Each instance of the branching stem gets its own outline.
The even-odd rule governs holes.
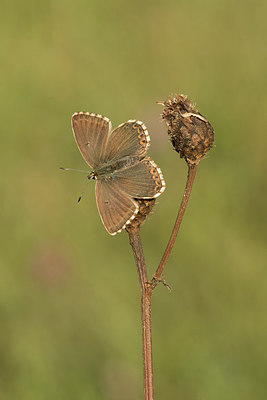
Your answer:
[[[133,251],[138,273],[141,290],[141,309],[142,331],[143,355],[144,392],[144,400],[154,400],[153,387],[153,374],[152,351],[151,318],[151,301],[153,289],[157,286],[158,283],[164,281],[162,278],[162,273],[174,244],[189,199],[197,169],[197,165],[193,166],[188,166],[188,172],[187,181],[183,197],[175,224],[167,246],[161,261],[151,282],[148,281],[146,266],[140,235],[140,225],[129,225],[127,229],[131,246]]]

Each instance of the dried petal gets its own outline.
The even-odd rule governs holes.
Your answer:
[[[139,210],[135,218],[127,225],[126,230],[133,229],[137,228],[139,226],[144,222],[146,218],[152,210],[153,207],[155,203],[155,199],[136,199],[136,200],[139,204]]]

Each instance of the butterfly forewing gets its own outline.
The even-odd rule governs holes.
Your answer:
[[[144,159],[129,167],[116,171],[113,175],[113,180],[119,185],[120,189],[130,196],[134,198],[154,198],[159,196],[165,189],[165,182],[162,173],[160,169],[150,157],[145,157]]]
[[[81,113],[75,113],[72,117],[72,126],[75,139],[79,149],[84,159],[90,167],[94,168],[102,162],[104,155],[106,147],[108,136],[111,126],[109,119],[100,115],[80,112]]]
[[[117,160],[127,156],[140,156],[145,154],[148,148],[150,142],[150,138],[146,128],[144,124],[141,121],[131,120],[127,122],[120,125],[112,131],[109,137],[107,144],[104,158],[107,161]]]
[[[107,231],[112,235],[116,234],[126,227],[127,223],[129,223],[135,216],[138,212],[139,207],[136,201],[124,192],[121,189],[118,183],[111,179],[96,180],[96,186],[95,190],[96,194],[96,200],[99,213],[102,221]]]

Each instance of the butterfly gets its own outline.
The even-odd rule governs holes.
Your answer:
[[[159,196],[165,189],[165,182],[161,170],[151,158],[145,155],[150,143],[150,137],[143,122],[135,120],[129,120],[112,130],[110,120],[106,117],[96,114],[84,112],[72,114],[72,127],[76,143],[86,163],[93,169],[88,178],[96,180],[95,190],[97,207],[104,226],[109,234],[114,235],[122,231],[136,216],[139,210],[139,205],[137,199],[153,199]]]

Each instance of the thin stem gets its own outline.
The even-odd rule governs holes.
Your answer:
[[[144,391],[144,400],[154,400],[153,385],[153,374],[152,351],[151,318],[151,299],[153,290],[156,286],[161,277],[164,268],[174,244],[189,199],[197,169],[197,164],[192,166],[188,165],[188,172],[187,181],[183,197],[175,224],[167,246],[161,261],[153,278],[152,282],[148,282],[147,272],[142,245],[139,232],[141,226],[129,225],[127,229],[131,246],[133,251],[138,273],[141,290],[141,308],[142,330],[143,356]]]
[[[182,201],[180,206],[175,224],[172,232],[167,246],[160,263],[152,280],[152,282],[157,283],[161,276],[175,242],[186,208],[191,192],[196,173],[197,168],[198,164],[193,165],[188,165],[188,172],[186,185]]]
[[[144,400],[154,400],[153,387],[153,375],[152,352],[151,320],[151,305],[152,287],[148,282],[147,273],[144,256],[142,245],[139,232],[139,227],[133,227],[129,226],[127,230],[128,231],[130,243],[133,251],[138,273],[141,290],[141,308],[142,330],[143,358],[144,389]]]

